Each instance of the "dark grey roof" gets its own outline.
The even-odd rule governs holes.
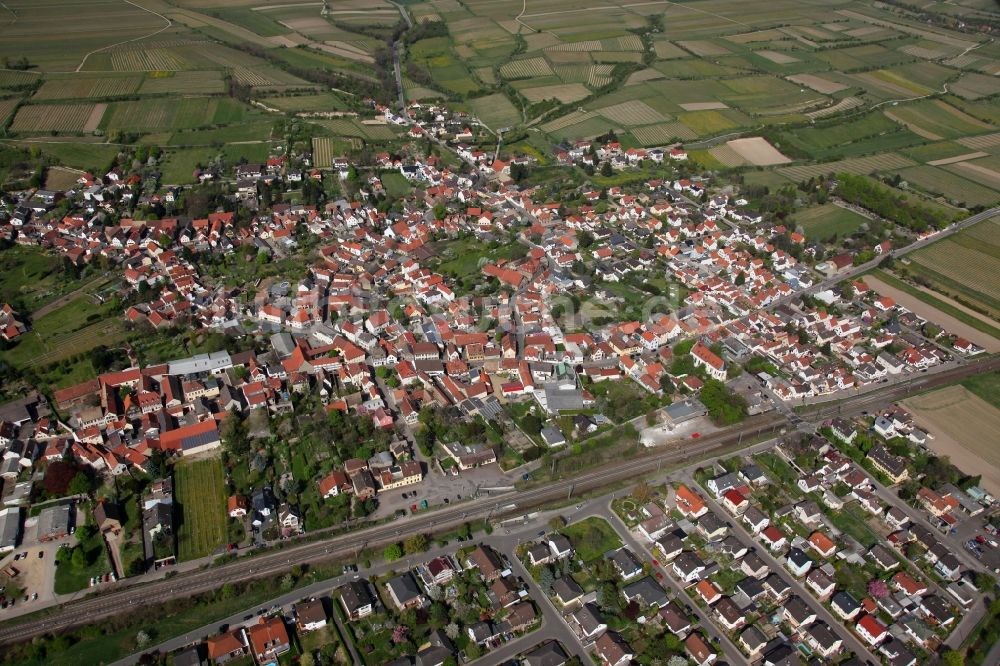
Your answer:
[[[414,578],[411,573],[407,572],[391,579],[386,583],[387,587],[391,590],[394,596],[399,602],[404,604],[409,601],[418,597],[421,593]]]
[[[524,655],[523,662],[526,666],[561,666],[566,663],[568,656],[557,641],[549,641],[538,646],[534,649]]]

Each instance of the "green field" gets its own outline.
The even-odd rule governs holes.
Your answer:
[[[574,548],[578,557],[585,562],[591,562],[604,556],[607,552],[622,547],[622,541],[608,522],[600,518],[589,518],[583,521],[569,525],[561,531],[570,541]]]
[[[164,184],[185,184],[195,182],[194,171],[199,165],[205,166],[219,155],[220,150],[213,148],[188,148],[168,151],[161,160],[160,165],[162,169],[162,180]]]
[[[1000,409],[1000,371],[986,374],[977,375],[964,380],[961,382],[963,386],[987,402]]]
[[[387,194],[396,198],[404,197],[412,192],[413,188],[412,184],[401,174],[397,172],[387,172],[379,175]]]
[[[988,312],[994,317],[1000,317],[1000,240],[997,234],[1000,229],[1000,219],[994,218],[979,223],[952,236],[925,247],[910,255],[907,270],[932,284],[935,289],[964,301]]]
[[[169,130],[192,129],[202,127],[237,124],[243,120],[246,114],[246,107],[232,99],[226,98],[207,98],[187,98],[151,99],[138,101],[116,102],[109,105],[100,126],[106,130],[135,131]]]
[[[226,542],[225,487],[221,459],[217,457],[194,461],[180,461],[174,467],[174,475],[177,518],[179,522],[177,533],[178,559],[183,561],[200,558],[210,554]]]
[[[852,235],[861,225],[867,222],[865,218],[858,214],[831,203],[795,212],[791,219],[798,226],[802,227],[804,235],[811,240],[824,240],[834,236],[841,238]]]

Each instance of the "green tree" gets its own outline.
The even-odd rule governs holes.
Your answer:
[[[403,556],[403,551],[399,544],[394,543],[386,547],[383,551],[383,558],[386,562],[390,562],[398,560]]]
[[[942,654],[942,662],[947,666],[964,666],[965,662],[965,658],[961,652],[953,650],[948,650]]]
[[[78,472],[71,481],[67,490],[70,495],[82,495],[89,494],[92,488],[91,482],[88,476],[83,472]]]
[[[405,552],[408,554],[417,554],[426,551],[428,546],[428,541],[426,535],[418,533],[411,536],[405,540],[404,545]]]

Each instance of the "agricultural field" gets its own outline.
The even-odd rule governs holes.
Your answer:
[[[518,124],[521,120],[521,114],[504,94],[497,94],[470,99],[468,103],[473,114],[493,129],[512,126]]]
[[[54,131],[59,132],[77,132],[92,131],[97,128],[105,105],[99,104],[66,104],[62,105],[30,105],[22,106],[18,111],[11,125],[11,131],[25,133]],[[98,116],[94,122],[95,113]]]
[[[278,109],[284,112],[335,112],[349,110],[349,105],[339,96],[332,93],[322,93],[318,94],[294,95],[261,98],[260,102],[268,107]]]
[[[7,0],[4,6],[11,12],[16,14],[17,19],[4,26],[3,55],[15,58],[23,56],[40,72],[59,71],[75,71],[89,53],[131,39],[138,39],[151,34],[165,27],[163,19],[135,5],[114,0],[95,0],[84,3],[67,3],[62,0]]]
[[[983,487],[993,494],[1000,491],[1000,450],[995,445],[995,434],[1000,427],[1000,410],[959,384],[905,400],[902,404],[913,413],[916,423],[936,435],[929,445],[936,454],[947,457],[955,464],[963,469],[975,470],[980,474]]]
[[[154,71],[147,74],[139,90],[139,94],[213,94],[224,93],[226,89],[221,71],[204,70],[202,71]]]
[[[796,182],[831,173],[846,172],[859,175],[865,175],[878,172],[896,170],[916,165],[912,160],[896,153],[887,153],[880,155],[842,160],[812,165],[802,165],[777,168],[779,173]]]
[[[142,81],[142,75],[106,75],[102,76],[90,75],[79,76],[52,78],[48,76],[33,97],[33,101],[64,100],[75,100],[81,98],[106,98],[121,97],[136,94]]]
[[[993,218],[979,223],[954,235],[919,250],[909,256],[908,272],[918,275],[930,282],[936,291],[960,298],[962,302],[970,303],[987,310],[994,318],[1000,319],[1000,218]]]
[[[972,181],[968,175],[964,174],[960,175],[946,169],[927,165],[922,165],[899,170],[899,174],[908,184],[912,188],[934,195],[941,196],[957,205],[972,206],[988,206],[996,204],[1000,199],[1000,183],[997,183],[998,190],[991,189]]]
[[[227,535],[225,503],[225,488],[221,459],[215,457],[194,461],[183,460],[174,465],[175,518],[178,522],[177,535],[178,559],[184,561],[206,556],[225,544]]]
[[[831,203],[829,203],[797,211],[791,218],[794,225],[801,228],[804,235],[811,240],[825,240],[835,236],[841,238],[852,235],[867,219],[854,212]]]
[[[101,125],[104,130],[138,131],[190,129],[215,125],[227,125],[239,122],[244,118],[246,107],[230,98],[208,98],[184,97],[165,100],[153,99],[110,103]]]

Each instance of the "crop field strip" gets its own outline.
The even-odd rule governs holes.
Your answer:
[[[177,537],[179,559],[183,561],[206,556],[226,542],[225,487],[221,461],[218,457],[181,463],[175,469],[175,479],[176,495],[182,516]]]
[[[158,71],[150,72],[146,77],[139,89],[139,94],[163,94],[167,93],[190,94],[211,94],[224,93],[226,89],[222,74],[222,72],[213,70],[197,70],[193,71],[163,72]]]
[[[96,108],[95,104],[80,103],[60,105],[56,104],[34,105],[23,106],[18,110],[10,129],[15,132],[40,132],[57,131],[82,132],[87,124]]]
[[[887,153],[880,155],[848,159],[812,165],[801,165],[777,168],[777,172],[792,180],[797,182],[831,173],[845,172],[860,175],[865,175],[878,172],[889,171],[915,166],[915,161],[896,153]]]
[[[945,291],[958,291],[984,303],[995,311],[1000,310],[1000,261],[995,254],[998,249],[995,245],[988,245],[981,241],[979,247],[988,251],[983,251],[967,247],[951,239],[945,239],[919,251],[911,256],[911,269],[925,275],[934,281],[937,276],[943,278],[941,286]]]
[[[942,196],[971,206],[980,205],[987,206],[995,204],[1000,198],[1000,193],[971,181],[967,176],[956,175],[948,170],[930,166],[922,165],[898,170],[899,175],[910,184],[926,192]]]
[[[86,76],[69,78],[47,79],[35,94],[32,99],[41,101],[50,100],[92,98],[101,98],[127,96],[137,92],[143,80],[142,75],[127,75],[123,76],[114,76],[94,77]]]

